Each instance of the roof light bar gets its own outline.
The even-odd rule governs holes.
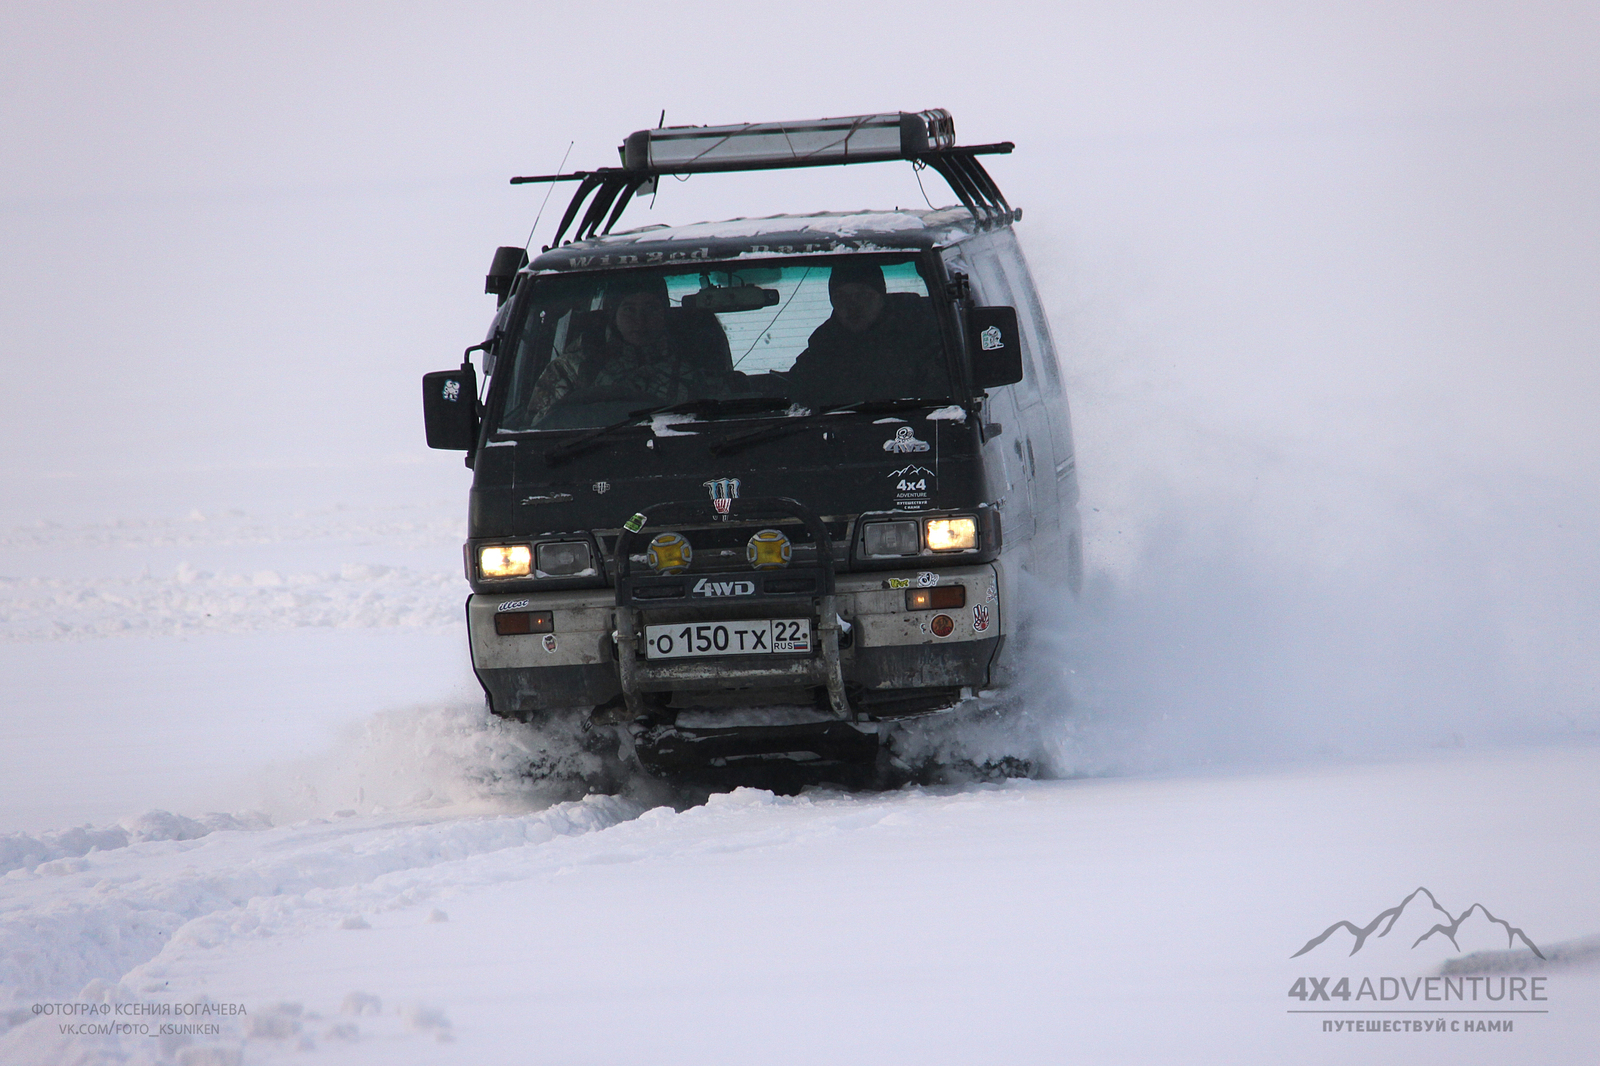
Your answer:
[[[547,248],[558,245],[576,221],[572,239],[581,241],[610,230],[635,195],[653,191],[659,175],[761,170],[901,160],[933,169],[943,177],[980,226],[1004,224],[1021,216],[1011,208],[978,159],[979,155],[1011,153],[1012,142],[956,146],[953,119],[944,108],[920,112],[897,112],[793,122],[757,123],[710,127],[673,127],[636,131],[619,148],[623,166],[559,174],[512,177],[511,184],[575,181],[579,184]]]
[[[953,118],[942,108],[915,113],[899,112],[792,122],[751,123],[725,126],[659,128],[638,131],[628,136],[621,149],[624,170],[657,174],[678,174],[915,159],[931,151],[955,147]]]

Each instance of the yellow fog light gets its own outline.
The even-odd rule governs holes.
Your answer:
[[[782,568],[790,563],[792,556],[792,547],[789,538],[780,531],[772,529],[763,529],[752,536],[748,542],[746,550],[747,561],[755,570],[768,570]]]
[[[484,546],[480,549],[479,566],[481,576],[485,578],[507,578],[528,576],[531,572],[532,556],[531,546],[526,544]]]
[[[977,524],[975,518],[968,516],[949,518],[931,518],[926,521],[925,543],[930,550],[937,551],[970,550],[977,547]]]
[[[686,570],[692,561],[693,553],[689,542],[679,533],[665,532],[654,536],[647,549],[647,559],[652,569],[661,574],[668,575],[678,574]]]

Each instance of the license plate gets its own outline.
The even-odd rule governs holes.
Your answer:
[[[808,653],[813,649],[809,619],[755,619],[712,623],[685,623],[645,626],[646,657],[650,659],[685,657],[787,653]]]

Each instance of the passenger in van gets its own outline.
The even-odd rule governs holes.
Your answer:
[[[739,392],[743,376],[733,372],[727,339],[714,315],[670,307],[665,280],[658,276],[623,277],[608,284],[600,313],[573,311],[574,323],[564,350],[549,364],[536,382],[529,403],[530,421],[536,421],[562,399],[591,400],[635,399],[663,404]]]
[[[947,398],[951,391],[936,322],[928,298],[912,293],[887,293],[883,271],[877,263],[844,261],[833,266],[828,280],[832,315],[811,333],[807,346],[787,373],[791,398],[817,408],[873,399],[918,398]]]

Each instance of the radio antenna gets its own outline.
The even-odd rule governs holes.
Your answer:
[[[552,182],[541,205],[524,246],[524,250],[531,246],[532,240],[554,187]],[[556,173],[560,173],[563,169],[575,141],[569,141],[569,146],[560,163],[556,169]]]
[[[653,211],[659,189],[659,179],[651,187],[651,196],[649,209]],[[658,129],[664,128],[665,107],[663,108],[658,119]]]

